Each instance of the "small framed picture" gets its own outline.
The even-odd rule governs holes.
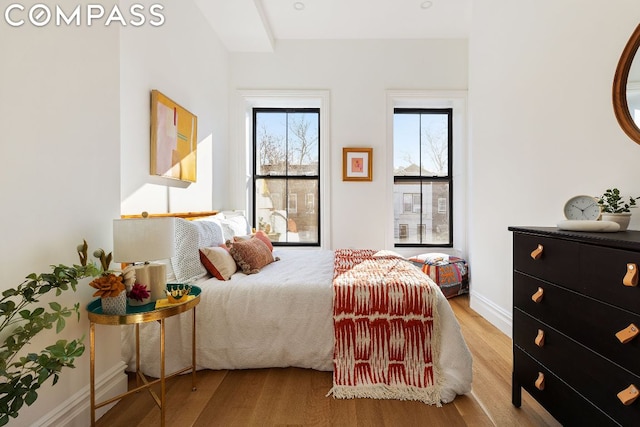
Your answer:
[[[372,181],[372,148],[343,148],[343,181]]]

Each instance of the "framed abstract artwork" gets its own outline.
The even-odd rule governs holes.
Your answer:
[[[190,182],[196,182],[197,126],[197,117],[157,90],[151,90],[151,125],[150,174]]]
[[[343,181],[372,181],[372,148],[343,148]]]

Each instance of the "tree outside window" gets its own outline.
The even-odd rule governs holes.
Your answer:
[[[394,214],[394,246],[452,246],[452,223],[451,219],[452,201],[452,109],[413,109],[395,108],[394,113],[394,132],[393,136],[394,154],[394,187],[393,192]]]
[[[319,223],[320,225],[319,206],[320,170],[319,166],[320,150],[320,110],[316,108],[295,109],[255,108],[253,112],[253,128],[254,164],[253,182],[255,191],[254,196],[254,224],[267,233],[275,245],[320,245]],[[299,206],[299,202],[304,201],[304,206]],[[282,205],[286,199],[286,206]]]

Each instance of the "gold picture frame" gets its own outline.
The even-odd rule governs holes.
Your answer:
[[[196,168],[197,162],[197,117],[157,90],[151,90],[151,136],[150,159],[150,174],[190,182],[196,182],[197,174]]]
[[[372,171],[372,156],[373,148],[357,148],[345,147],[343,150],[343,181],[372,181],[373,176]]]

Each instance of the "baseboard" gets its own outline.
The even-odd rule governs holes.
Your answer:
[[[90,424],[90,392],[89,385],[87,385],[58,406],[35,422],[32,426],[49,426],[84,427]],[[125,373],[126,363],[120,362],[96,379],[96,401],[100,402],[127,391],[128,383],[127,375]],[[114,403],[101,408],[96,411],[96,420],[101,416],[118,402]]]
[[[477,292],[470,292],[470,307],[484,318],[512,339],[512,314]]]

